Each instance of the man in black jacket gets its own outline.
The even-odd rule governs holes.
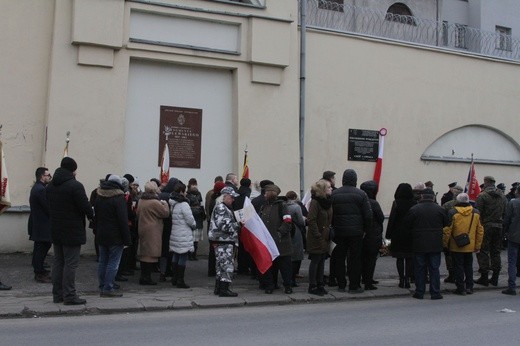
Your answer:
[[[33,250],[32,263],[35,276],[35,281],[42,283],[50,283],[51,279],[49,275],[49,271],[44,268],[45,259],[52,244],[49,216],[49,210],[46,195],[46,187],[51,180],[51,176],[47,168],[43,167],[38,167],[35,173],[36,181],[31,190],[29,201],[31,209],[28,224],[29,239],[34,242]]]
[[[81,245],[86,244],[86,226],[85,215],[89,220],[93,220],[93,211],[85,192],[84,186],[75,179],[77,165],[73,158],[64,157],[61,162],[60,167],[56,169],[53,180],[47,187],[47,199],[49,204],[51,233],[54,251],[54,259],[52,271],[53,293],[53,301],[57,303],[62,302],[66,305],[80,305],[85,304],[86,300],[78,298],[75,287],[75,276],[79,261]]]
[[[427,188],[421,191],[419,203],[411,208],[405,218],[405,222],[412,238],[412,246],[414,254],[414,263],[415,281],[416,289],[413,297],[417,299],[423,299],[425,291],[426,277],[426,273],[430,272],[430,282],[429,287],[431,299],[442,299],[440,292],[440,277],[439,270],[441,258],[441,253],[443,249],[443,229],[449,222],[446,210],[434,202],[435,198],[435,194],[432,190]]]
[[[372,212],[369,200],[367,194],[356,187],[357,181],[357,175],[355,171],[351,169],[344,170],[342,182],[342,187],[334,190],[331,197],[333,212],[332,226],[334,227],[334,239],[337,249],[334,250],[336,265],[336,274],[338,283],[339,291],[344,292],[346,288],[345,265],[345,260],[348,255],[349,293],[361,293],[364,291],[361,285],[361,279],[362,259],[361,254],[364,234],[369,230],[372,225]]]

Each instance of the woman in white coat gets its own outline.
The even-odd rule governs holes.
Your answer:
[[[173,270],[172,281],[172,285],[178,288],[189,288],[184,279],[187,259],[188,259],[188,253],[194,251],[193,236],[193,230],[196,229],[196,223],[191,210],[188,199],[186,197],[186,185],[179,181],[175,186],[174,191],[171,195],[169,202],[171,207],[172,221],[172,226],[169,247],[170,251],[173,252],[172,264]]]

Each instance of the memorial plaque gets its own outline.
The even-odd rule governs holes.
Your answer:
[[[348,160],[353,161],[364,161],[373,162],[377,161],[379,146],[379,131],[369,130],[353,129],[349,129],[348,148]]]
[[[160,106],[159,148],[159,167],[160,165],[162,152],[165,144],[167,142],[170,155],[170,167],[195,168],[200,168],[201,162],[202,109],[198,109],[166,106]]]

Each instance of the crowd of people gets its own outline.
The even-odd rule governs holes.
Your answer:
[[[328,171],[310,188],[310,199],[302,202],[294,190],[282,195],[279,187],[272,180],[263,180],[253,187],[250,179],[244,178],[239,181],[236,174],[230,173],[224,179],[220,176],[215,178],[213,187],[203,198],[196,179],[190,179],[187,185],[175,177],[164,183],[154,178],[144,184],[144,191],[139,190],[139,182],[131,174],[106,176],[88,198],[82,184],[75,179],[77,165],[74,159],[65,156],[51,178],[48,168],[40,167],[35,171],[36,181],[30,193],[31,212],[27,231],[34,244],[32,263],[36,282],[52,283],[53,302],[69,305],[85,304],[86,300],[79,297],[74,286],[81,246],[86,242],[86,220],[94,233],[98,265],[97,274],[100,297],[122,297],[119,282],[128,280],[127,276],[140,269],[139,285],[157,285],[152,276],[158,272],[159,282],[170,279],[172,286],[181,289],[189,288],[185,276],[188,260],[198,260],[198,243],[207,236],[209,243],[208,276],[215,276],[214,294],[224,298],[238,296],[230,289],[235,273],[250,275],[259,282],[259,288],[269,295],[279,288],[279,275],[285,294],[291,294],[296,286],[302,261],[307,254],[310,261],[308,294],[323,296],[328,293],[326,286],[353,294],[376,289],[378,282],[373,278],[379,252],[387,250],[384,238],[390,240],[389,252],[396,260],[399,287],[408,289],[415,283],[414,299],[423,299],[428,285],[431,299],[441,299],[439,269],[443,252],[449,276],[443,281],[455,283],[454,293],[460,295],[472,294],[474,284],[497,286],[501,268],[500,257],[504,235],[507,235],[508,269],[508,288],[501,293],[515,295],[520,242],[520,186],[515,182],[507,196],[492,176],[485,176],[481,192],[476,201],[470,201],[469,197],[457,183],[452,183],[438,204],[432,182],[415,184],[401,183],[396,189],[386,231],[383,238],[385,217],[377,200],[378,184],[370,179],[358,185],[356,172],[351,169],[344,170],[341,186],[336,187],[335,172]],[[240,238],[241,220],[236,220],[234,212],[243,208],[246,197],[251,198],[253,206],[273,239],[279,253],[268,270],[261,273]],[[52,245],[55,253],[51,271],[45,265],[45,258]],[[480,278],[473,280],[473,252],[477,256]],[[325,261],[329,259],[329,276],[325,276]],[[0,283],[0,289],[12,288]]]

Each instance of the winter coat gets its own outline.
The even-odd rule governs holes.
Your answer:
[[[479,211],[481,216],[481,222],[484,227],[493,227],[502,228],[503,217],[507,203],[507,200],[501,190],[496,188],[493,186],[488,186],[484,191],[480,193],[477,199],[476,203],[476,207]]]
[[[304,220],[301,207],[293,200],[289,200],[286,204],[288,214],[291,215],[292,221],[294,225],[294,233],[292,236],[292,250],[291,257],[292,261],[299,261],[303,260],[304,255],[303,238],[303,232],[305,232],[305,220]]]
[[[170,214],[167,218],[163,219],[162,247],[162,257],[165,257],[169,255],[169,241],[171,233],[172,221]],[[168,202],[174,190],[175,186],[179,181],[177,178],[171,177],[167,184],[159,195],[159,199]]]
[[[197,225],[197,229],[203,229],[203,222],[206,217],[205,209],[202,205],[202,196],[198,189],[193,187],[187,192],[186,196],[189,202],[189,205],[191,209],[192,213]]]
[[[520,199],[518,198],[510,200],[506,208],[506,212],[504,220],[504,232],[507,236],[508,241],[515,243],[520,243]]]
[[[170,234],[169,247],[170,251],[180,254],[194,251],[193,236],[193,232],[197,227],[197,226],[187,199],[185,198],[175,197],[175,199],[170,199],[169,203],[171,207],[172,223],[171,236]]]
[[[329,243],[330,239],[329,235],[330,227],[332,220],[333,212],[330,199],[318,198],[313,197],[309,205],[309,209],[307,219],[308,224],[307,235],[307,252],[310,254],[326,254],[329,250]]]
[[[283,222],[283,216],[288,214],[287,208],[283,200],[279,199],[273,201],[267,201],[260,209],[259,215],[275,242],[277,246],[280,256],[290,256],[292,252],[292,246],[291,233],[292,225],[289,223]]]
[[[480,222],[480,217],[479,212],[468,203],[456,205],[448,214],[448,218],[451,224],[443,229],[443,247],[448,249],[452,252],[457,252],[470,253],[481,249],[484,231],[483,227]],[[458,247],[453,238],[463,233],[469,234],[470,244],[463,247]]]
[[[225,203],[221,202],[216,205],[211,215],[210,224],[208,232],[208,237],[211,242],[232,244],[238,247],[238,233],[240,229],[240,224],[235,219],[235,217],[232,211]]]
[[[335,237],[342,237],[361,236],[371,228],[372,220],[372,212],[368,198],[365,192],[355,187],[357,179],[353,170],[345,170],[343,177],[343,186],[333,191],[331,196],[333,212],[333,217],[332,224],[334,228]]]
[[[144,192],[142,195],[137,206],[138,234],[139,234],[139,252],[140,260],[144,262],[152,263],[157,261],[157,258],[161,256],[162,250],[163,218],[164,220],[170,216],[169,206],[165,203],[161,203],[156,195]]]
[[[96,236],[99,245],[108,247],[116,245],[132,245],[130,235],[126,202],[121,186],[116,183],[108,181],[102,183],[97,190],[97,197],[94,206],[95,212]]]
[[[378,191],[378,184],[374,181],[368,181],[361,184],[360,188],[366,193],[369,199],[370,204],[373,215],[372,227],[367,231],[363,240],[363,244],[364,248],[372,250],[381,248],[382,242],[382,238],[384,218],[385,218],[381,208],[379,204],[375,198]]]
[[[28,222],[28,232],[30,240],[42,242],[52,242],[49,214],[49,208],[47,200],[45,186],[41,181],[37,181],[31,189],[29,201],[31,210]]]
[[[404,220],[410,208],[417,204],[414,197],[411,186],[404,183],[399,185],[394,195],[395,199],[392,205],[385,237],[391,240],[390,250],[393,257],[400,258],[408,258],[413,256],[412,243],[412,239],[405,225]]]
[[[86,243],[86,222],[85,217],[92,219],[94,215],[83,185],[76,180],[72,172],[60,167],[54,173],[52,182],[48,184],[46,190],[47,198],[49,205],[52,240],[54,244],[69,246],[78,246]]]
[[[435,253],[443,251],[443,228],[449,224],[446,211],[432,200],[421,200],[419,203],[411,208],[405,218],[404,222],[408,232],[410,232],[412,240],[412,248],[414,253]]]

